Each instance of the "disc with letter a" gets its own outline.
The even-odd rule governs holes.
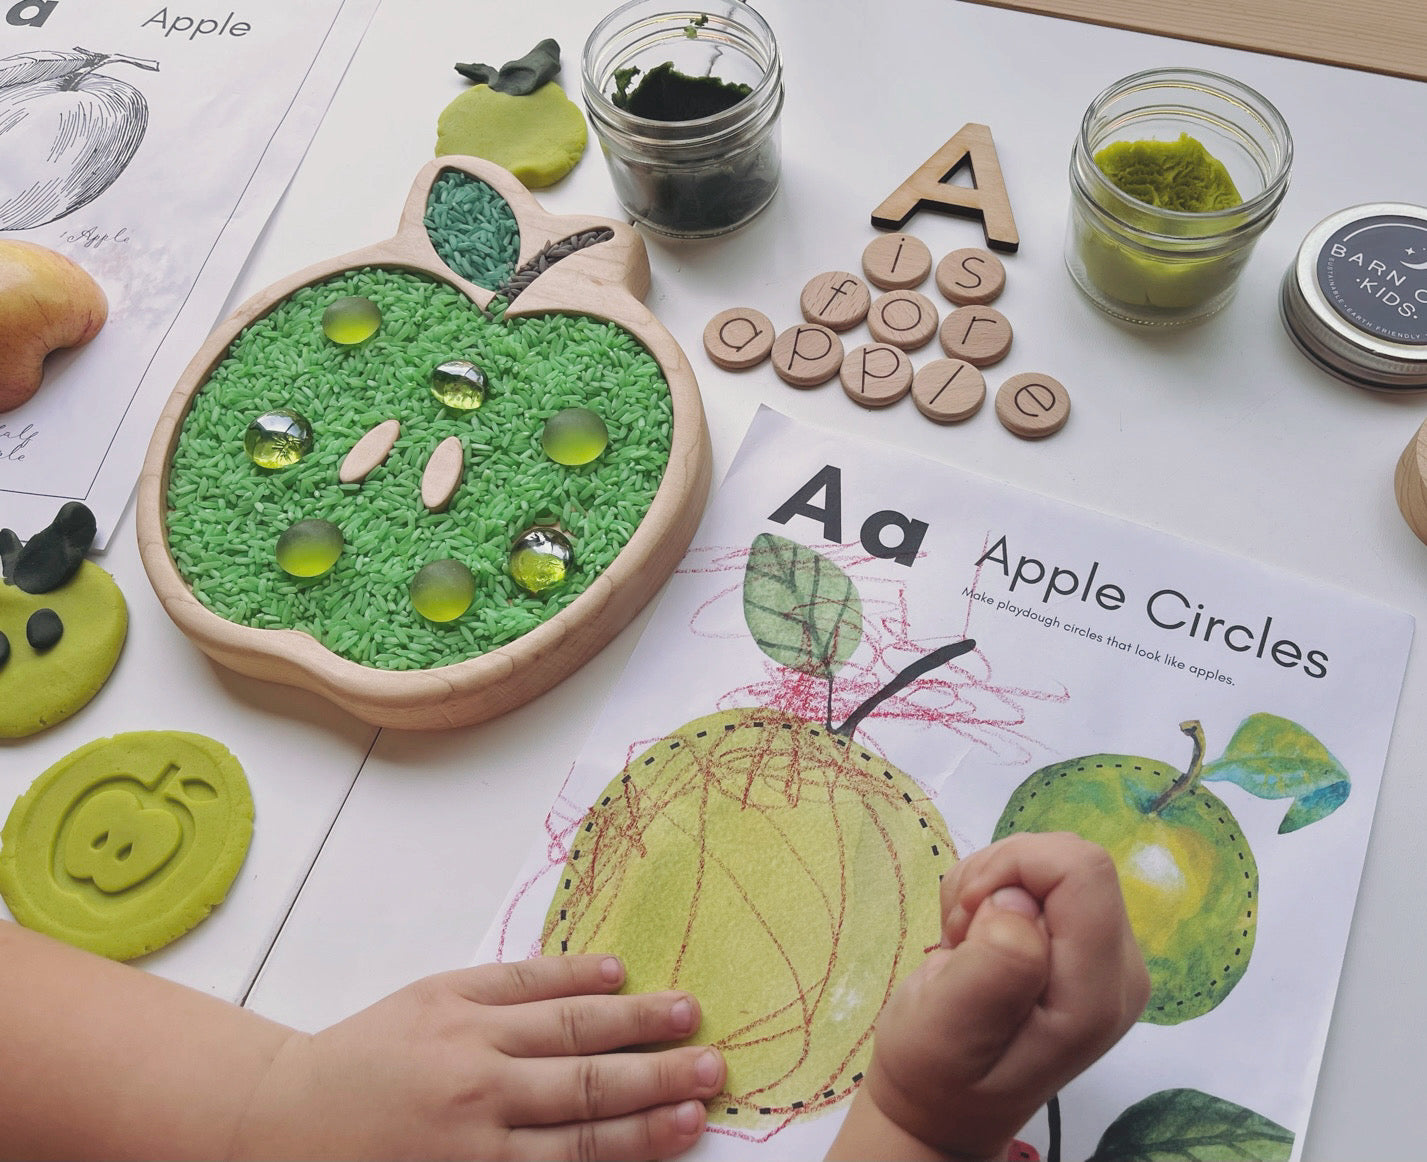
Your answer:
[[[706,326],[703,335],[705,349],[710,359],[720,367],[730,370],[741,370],[755,366],[767,357],[772,350],[775,334],[772,323],[765,314],[751,307],[731,307],[715,315]]]

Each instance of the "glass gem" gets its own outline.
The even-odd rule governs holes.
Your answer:
[[[313,448],[313,429],[308,419],[292,409],[276,409],[259,416],[250,423],[244,434],[244,449],[251,460],[262,469],[278,469],[295,464]]]
[[[474,598],[476,586],[475,576],[465,564],[453,559],[440,559],[423,566],[414,576],[409,587],[413,606],[422,617],[434,622],[449,622],[461,616],[470,606]]]
[[[364,342],[375,334],[382,322],[382,314],[378,305],[370,299],[360,296],[348,296],[336,300],[327,307],[322,316],[322,329],[327,338],[336,343],[346,346],[353,346]]]
[[[542,448],[553,461],[568,466],[577,466],[591,462],[605,450],[609,441],[608,430],[602,418],[594,411],[581,407],[571,407],[558,412],[546,420],[541,437]]]
[[[339,559],[344,543],[344,538],[339,526],[323,519],[311,518],[296,522],[280,535],[275,552],[277,563],[286,573],[299,578],[315,578],[326,574]]]
[[[470,411],[480,408],[485,401],[488,388],[488,380],[484,372],[475,364],[466,360],[451,360],[442,363],[431,371],[430,380],[432,395],[444,405],[458,411]]]
[[[537,594],[563,583],[574,567],[574,555],[570,540],[559,529],[551,527],[534,527],[517,538],[512,547],[508,564],[509,573],[516,582],[530,593]]]

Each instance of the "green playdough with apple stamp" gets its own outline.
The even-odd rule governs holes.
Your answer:
[[[498,70],[483,64],[456,64],[457,71],[477,83],[451,101],[438,117],[436,155],[469,155],[492,161],[511,171],[523,184],[532,189],[548,187],[564,177],[580,159],[587,144],[587,131],[582,113],[553,80],[560,67],[558,43],[548,39],[541,42],[525,57],[505,64]]]
[[[242,768],[227,747],[203,735],[173,731],[142,731],[93,741],[64,757],[39,776],[12,809],[0,833],[0,893],[20,924],[116,960],[129,960],[167,944],[192,928],[224,899],[247,853],[252,832],[253,802]]]
[[[1153,257],[1131,250],[1106,233],[1090,227],[1083,232],[1078,249],[1088,277],[1109,297],[1129,305],[1173,309],[1189,308],[1212,299],[1234,282],[1249,253],[1240,247],[1222,254],[1176,253],[1179,241],[1162,220],[1151,226],[1136,220],[1133,224],[1141,228],[1166,231]],[[1229,211],[1243,202],[1227,168],[1195,138],[1183,132],[1176,141],[1143,140],[1114,142],[1095,152],[1094,162],[1116,188],[1146,206],[1179,214],[1197,215]],[[1191,223],[1183,224],[1184,240],[1194,240],[1198,229]]]
[[[870,1060],[872,1025],[892,989],[941,938],[937,879],[957,859],[944,820],[917,782],[853,738],[857,725],[879,705],[926,673],[975,648],[969,639],[941,647],[911,664],[837,726],[765,707],[727,709],[693,719],[632,758],[576,827],[540,938],[544,953],[615,951],[625,960],[628,991],[686,988],[699,997],[704,1018],[693,1042],[718,1046],[728,1063],[727,1091],[710,1102],[710,1122],[752,1136],[766,1136],[797,1117],[827,1109],[851,1096]],[[743,590],[745,619],[758,647],[780,664],[829,683],[856,649],[862,634],[862,605],[853,581],[831,559],[785,538],[764,533],[750,549]]]
[[[1152,990],[1142,1021],[1172,1026],[1215,1009],[1246,973],[1254,945],[1260,907],[1257,863],[1247,837],[1226,803],[1203,784],[1226,780],[1261,798],[1293,798],[1278,830],[1283,834],[1324,819],[1346,800],[1351,787],[1348,773],[1316,738],[1292,721],[1263,713],[1249,716],[1238,728],[1221,758],[1205,763],[1205,734],[1199,721],[1185,721],[1180,728],[1194,743],[1190,763],[1184,771],[1154,759],[1120,754],[1096,754],[1052,764],[1033,773],[1014,791],[995,829],[996,840],[1017,832],[1074,831],[1106,848],[1116,864],[1132,928],[1148,965]]]
[[[70,502],[62,506],[54,521],[22,546],[13,530],[0,529],[0,562],[3,566],[3,581],[0,585],[0,738],[26,737],[65,719],[87,704],[106,682],[116,664],[127,633],[127,605],[120,590],[107,571],[84,559],[95,534],[94,516],[81,502]]]

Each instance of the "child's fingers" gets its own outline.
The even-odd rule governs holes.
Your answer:
[[[484,965],[443,974],[444,978],[461,997],[477,1003],[496,1006],[517,1004],[553,998],[614,992],[623,984],[625,977],[623,966],[617,957],[597,954],[573,954],[537,957],[521,961]]]
[[[486,1013],[492,1045],[512,1057],[571,1057],[682,1040],[696,1031],[702,1016],[696,999],[686,992],[666,992],[611,996],[593,995],[554,998],[536,1003],[492,1009]]]
[[[1039,1097],[1004,1093],[998,1085],[984,1090],[987,1079],[995,1077],[1008,1048],[1019,1037],[1044,990],[1050,969],[1049,940],[1039,920],[1026,915],[1026,895],[1015,891],[1005,898],[1009,908],[987,900],[973,918],[966,936],[955,948],[935,949],[894,994],[883,1015],[901,1031],[896,1054],[881,1054],[868,1079],[876,1105],[897,1123],[925,1142],[951,1149],[942,1139],[948,1125],[940,1099],[927,1100],[928,1093],[949,1095],[985,1092],[997,1100],[974,1102],[954,1119],[957,1156],[991,1157],[1039,1103]],[[928,1076],[926,1063],[944,1062],[942,1076]]]
[[[622,1117],[581,1124],[514,1130],[508,1138],[510,1158],[519,1159],[537,1159],[547,1162],[574,1160],[593,1162],[609,1159],[649,1158],[654,1159],[671,1158],[687,1150],[697,1141],[705,1126],[706,1110],[701,1102],[691,1100]]]
[[[503,1107],[508,1123],[515,1126],[557,1125],[577,1121],[598,1121],[693,1099],[704,1100],[717,1095],[725,1080],[725,1065],[718,1051],[706,1046],[688,1046],[656,1052],[619,1053],[585,1057],[547,1058],[510,1063],[510,1089]]]

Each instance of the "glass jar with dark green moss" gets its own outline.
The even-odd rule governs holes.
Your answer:
[[[1094,99],[1084,115],[1070,165],[1071,200],[1065,255],[1072,277],[1095,304],[1112,315],[1140,324],[1175,325],[1206,319],[1229,302],[1258,237],[1273,219],[1288,187],[1293,150],[1290,132],[1280,113],[1260,93],[1226,76],[1194,69],[1160,69],[1135,74],[1112,85]]]
[[[584,101],[622,206],[635,220],[659,232],[679,237],[703,237],[725,233],[745,224],[768,204],[777,189],[780,169],[779,119],[783,102],[782,64],[774,34],[760,14],[741,0],[721,0],[706,7],[680,7],[678,0],[632,0],[605,17],[589,36],[581,59]]]

